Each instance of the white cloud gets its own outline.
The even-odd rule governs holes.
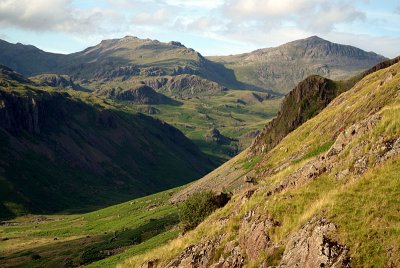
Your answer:
[[[156,25],[160,26],[164,25],[171,20],[171,15],[169,11],[165,9],[160,9],[154,12],[143,12],[138,14],[133,17],[132,22],[142,25]]]
[[[2,0],[0,3],[0,25],[4,27],[15,27],[35,31],[56,31],[74,33],[87,33],[95,31],[103,31],[102,26],[120,20],[120,16],[114,11],[98,8],[84,9],[73,8],[71,0],[54,0],[50,1],[44,0]]]
[[[204,8],[213,9],[218,7],[224,4],[224,0],[165,0],[165,2],[167,5],[184,7],[191,7]]]
[[[278,1],[268,0],[234,0],[232,1],[228,1],[224,6],[224,12],[229,16],[236,18],[249,18],[272,17],[280,17],[289,15],[300,12],[304,12],[313,8],[317,3],[323,1],[317,0],[282,0]]]

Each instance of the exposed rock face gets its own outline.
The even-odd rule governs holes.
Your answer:
[[[267,234],[268,230],[279,225],[279,223],[271,218],[265,220],[259,219],[251,219],[251,215],[247,215],[249,216],[243,220],[240,228],[241,228],[240,232],[243,234],[239,241],[241,247],[245,252],[248,259],[252,261],[256,261],[260,256],[264,252],[270,247],[274,246],[273,245],[270,238]]]
[[[166,267],[171,268],[209,268],[212,264],[212,257],[219,243],[219,241],[208,240],[208,241],[202,243],[191,245],[185,249],[182,253],[169,263]]]
[[[48,74],[42,74],[44,75],[39,75],[31,78],[32,80],[42,86],[48,86],[60,89],[70,89],[82,91],[87,91],[79,85],[74,83],[72,79],[68,75]]]
[[[103,97],[109,98],[122,101],[127,101],[138,104],[168,104],[177,103],[177,102],[157,92],[152,88],[143,84],[138,84],[131,87],[127,89],[123,89],[119,87],[118,88],[100,89],[95,91],[94,94],[98,96]]]
[[[31,134],[39,134],[41,129],[48,123],[46,114],[49,108],[45,106],[48,104],[54,108],[58,106],[58,101],[66,97],[64,95],[58,94],[52,96],[46,93],[39,99],[34,98],[31,93],[24,96],[19,96],[15,94],[11,94],[5,91],[0,91],[0,127],[5,129],[15,135],[19,135],[23,132],[27,132]],[[55,109],[53,115],[56,120],[62,120],[65,118],[65,114],[62,108],[58,109]]]
[[[213,142],[219,144],[228,144],[232,142],[233,141],[238,141],[233,139],[232,139],[221,134],[218,129],[214,128],[211,128],[205,135],[205,140],[209,142]]]
[[[337,96],[339,92],[339,89],[332,80],[318,76],[310,76],[295,87],[285,98],[282,103],[282,105],[277,117],[267,124],[262,131],[256,138],[250,148],[251,152],[254,154],[265,153],[274,147],[289,133],[295,129],[304,122],[317,114],[329,104],[331,100]]]
[[[158,91],[161,91],[173,96],[182,97],[189,97],[209,95],[214,95],[222,92],[228,89],[224,88],[226,87],[221,86],[215,82],[202,78],[196,75],[179,75],[172,77],[162,77],[153,79],[145,80],[144,83],[152,87]]]
[[[344,246],[330,238],[329,235],[335,232],[337,226],[322,219],[317,220],[315,219],[310,221],[297,232],[290,237],[283,255],[279,268],[304,267],[326,267],[345,268],[350,267],[350,260],[348,256],[348,249]]]

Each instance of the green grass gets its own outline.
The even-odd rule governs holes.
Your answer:
[[[205,96],[198,99],[194,98],[187,100],[179,100],[183,104],[179,106],[165,105],[150,105],[156,108],[161,112],[150,116],[158,118],[178,128],[204,152],[215,159],[220,164],[229,159],[234,155],[237,147],[241,150],[249,146],[253,138],[243,136],[246,134],[253,131],[261,130],[265,124],[275,116],[280,107],[281,99],[266,100],[261,103],[253,103],[243,104],[237,103],[238,99],[246,98],[253,91],[230,90],[227,94],[214,96]],[[212,128],[217,128],[224,135],[239,140],[239,142],[226,145],[221,145],[204,141],[204,135]],[[138,111],[147,105],[133,105],[124,103],[120,103],[121,107],[130,111]]]
[[[310,151],[300,158],[296,160],[293,161],[293,163],[298,163],[302,161],[319,155],[329,150],[330,148],[334,143],[334,141],[330,141],[316,147]]]
[[[92,267],[109,267],[133,254],[138,254],[160,245],[177,236],[179,232],[177,228],[179,218],[176,206],[169,204],[168,200],[171,195],[179,188],[137,199],[118,205],[85,214],[59,215],[31,215],[18,218],[11,221],[17,224],[13,226],[0,226],[0,236],[8,239],[0,242],[0,266],[19,265],[30,267],[59,266],[63,263],[68,262],[75,265],[92,263]],[[105,251],[113,251],[117,254],[108,259]],[[34,255],[42,256],[34,261],[30,258]]]

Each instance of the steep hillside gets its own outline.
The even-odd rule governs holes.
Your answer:
[[[50,88],[40,89],[32,85],[29,80],[7,69],[2,69],[1,74],[8,73],[0,78],[0,179],[1,187],[0,214],[2,218],[25,212],[54,212],[69,209],[81,209],[115,203],[190,182],[210,170],[212,164],[204,154],[178,130],[163,122],[140,114],[123,112],[92,97],[81,99],[74,95],[64,92],[55,91]]]
[[[345,81],[334,81],[318,76],[310,76],[298,84],[285,98],[282,103],[281,109],[276,118],[267,124],[254,141],[250,148],[251,153],[256,154],[262,152],[267,152],[277,145],[285,136],[303,123],[317,114],[322,110],[337,96],[341,93],[347,91],[363,78],[368,75],[379,70],[386,68],[400,61],[400,57],[385,61]]]
[[[270,151],[251,156],[245,152],[215,171],[221,176],[229,170],[246,170],[254,176],[253,182],[237,192],[227,206],[215,212],[194,230],[164,246],[126,261],[122,267],[181,267],[292,267],[297,264],[303,267],[396,267],[400,265],[399,231],[400,185],[398,178],[400,163],[400,62],[365,77],[349,90],[336,97],[323,111],[292,132]],[[236,177],[244,178],[243,172]]]
[[[287,93],[299,82],[310,75],[320,75],[335,80],[347,79],[376,64],[384,60],[385,57],[350,46],[333,43],[315,36],[291,42],[277,47],[261,49],[246,54],[218,57],[210,57],[211,60],[222,63],[229,69],[233,69],[236,77],[239,81],[283,93]]]
[[[95,91],[94,94],[97,96],[122,101],[126,101],[131,103],[140,104],[179,104],[179,102],[173,100],[167,97],[162,94],[158,93],[152,88],[144,84],[136,84],[130,85],[129,89],[124,89],[119,87],[117,88],[102,88]]]
[[[301,82],[288,94],[284,98],[277,116],[265,125],[262,131],[256,133],[255,139],[252,140],[249,149],[205,176],[179,192],[173,197],[173,203],[184,199],[189,195],[200,190],[208,190],[212,189],[221,191],[225,189],[230,190],[235,190],[247,184],[248,180],[252,180],[254,173],[253,167],[260,161],[260,154],[267,153],[277,145],[288,134],[319,113],[335,98],[340,94],[348,90],[363,78],[368,75],[377,71],[388,67],[399,62],[399,57],[380,63],[366,71],[347,80],[343,81],[335,81],[315,75],[307,78]],[[326,143],[325,147],[330,145]]]

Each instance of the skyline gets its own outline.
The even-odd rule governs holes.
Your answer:
[[[273,47],[291,41],[316,35],[332,42],[355,46],[367,51],[373,51],[388,57],[394,57],[400,54],[400,4],[395,1],[385,1],[385,5],[378,1],[364,1],[288,0],[275,1],[267,0],[213,0],[193,1],[173,0],[151,1],[107,0],[96,1],[56,0],[51,1],[41,0],[0,0],[0,38],[12,43],[30,44],[46,51],[58,53],[73,53],[94,45],[105,39],[121,38],[128,35],[159,40],[163,42],[178,41],[198,51],[204,55],[225,55],[249,52],[260,48]]]

